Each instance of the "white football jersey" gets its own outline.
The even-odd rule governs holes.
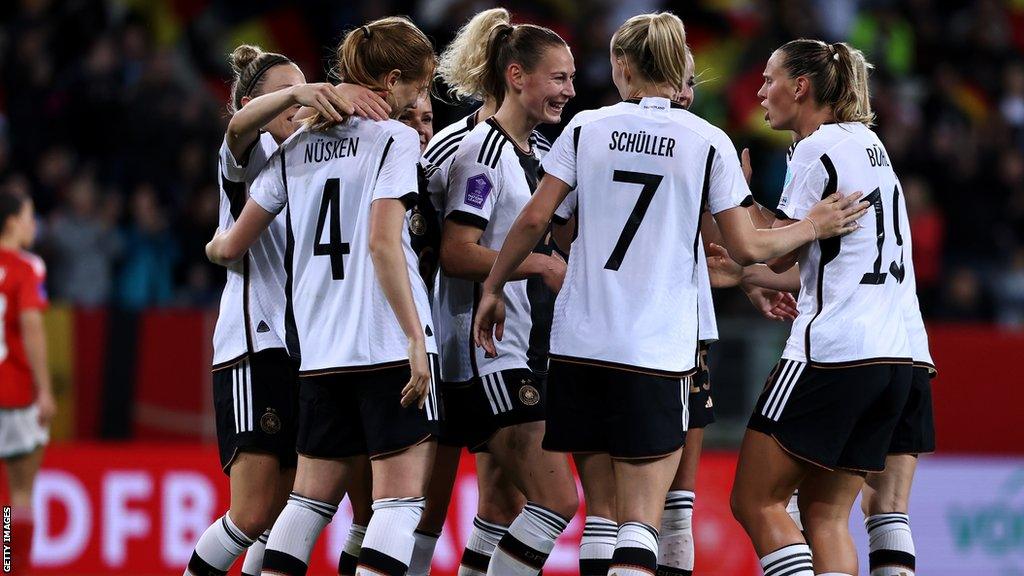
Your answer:
[[[818,200],[838,191],[848,195],[861,190],[873,206],[858,222],[862,228],[848,235],[810,243],[800,257],[801,290],[798,302],[799,317],[795,320],[782,358],[823,366],[840,366],[876,362],[909,362],[911,357],[904,317],[903,287],[906,270],[905,238],[900,229],[902,205],[899,185],[882,144],[871,130],[859,123],[829,123],[795,145],[777,210],[787,218],[803,219]]]
[[[556,303],[551,345],[551,357],[680,377],[695,367],[701,285],[696,257],[700,250],[699,219],[705,203],[714,214],[739,206],[749,194],[733,144],[723,131],[664,98],[644,98],[578,114],[560,135],[542,164],[545,172],[576,188],[577,239],[573,240],[567,275]]]
[[[226,279],[213,339],[214,354],[213,359],[214,369],[233,363],[246,354],[285,346],[285,274],[283,264],[285,245],[285,224],[283,216],[275,219],[240,261],[227,267]],[[233,157],[225,140],[219,151],[219,179],[220,191],[219,228],[227,230],[240,214],[247,200],[250,186],[277,147],[277,143],[269,133],[261,133],[248,152],[248,156],[241,164]]]
[[[377,122],[352,116],[345,123],[317,132],[302,127],[280,147],[252,186],[251,197],[270,213],[287,213],[287,248],[286,257],[288,307],[295,321],[287,327],[296,334],[301,358],[300,375],[312,375],[407,363],[407,339],[375,276],[368,244],[371,202],[380,198],[400,199],[408,205],[416,199],[419,143],[416,131],[395,120]],[[403,225],[403,243],[409,277],[429,353],[436,353],[426,290],[410,242],[408,227]]]
[[[546,146],[536,133],[531,137],[531,152],[522,151],[492,118],[473,127],[455,146],[444,183],[443,218],[480,228],[483,232],[478,244],[496,251],[500,250],[509,229],[536,189],[540,160]],[[480,294],[480,285],[472,281],[449,277],[442,272],[439,276],[435,307],[441,353],[442,378],[446,381],[463,381],[504,370],[529,368],[541,373],[547,372],[548,321],[535,315],[543,315],[546,305],[550,319],[551,299],[544,299],[546,289],[539,279],[512,281],[505,285],[506,319],[503,340],[495,342],[498,354],[494,359],[486,357],[483,349],[475,347],[471,336],[472,324]]]
[[[710,344],[718,340],[718,332],[706,255],[702,237],[697,246],[698,251],[695,271],[699,288],[698,297],[698,338],[701,342]],[[576,189],[572,189],[553,214],[552,219],[560,224],[566,223],[576,211]]]

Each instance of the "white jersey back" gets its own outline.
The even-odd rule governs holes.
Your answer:
[[[442,183],[444,193],[443,218],[483,230],[479,245],[496,251],[500,249],[511,226],[532,195],[537,185],[539,162],[545,148],[535,134],[531,139],[531,152],[522,151],[492,118],[473,127],[456,145],[447,169],[447,178]],[[442,379],[449,381],[464,381],[503,370],[532,368],[537,371],[546,371],[548,328],[542,321],[538,325],[543,334],[535,334],[534,315],[531,294],[538,291],[528,289],[529,280],[510,281],[505,285],[506,319],[503,339],[496,343],[498,356],[487,358],[483,350],[474,346],[471,335],[473,320],[480,293],[480,285],[473,281],[449,277],[442,272],[439,276],[435,307],[441,353]],[[531,343],[542,350],[543,360],[530,364]]]
[[[795,321],[782,358],[820,365],[854,365],[869,362],[909,362],[911,356],[904,319],[902,282],[905,278],[906,261],[903,235],[900,228],[902,205],[898,183],[883,146],[874,133],[860,123],[824,124],[797,144],[793,150],[778,210],[790,219],[803,219],[817,201],[837,191],[847,195],[861,190],[873,206],[859,221],[862,228],[848,235],[815,242],[808,246],[800,260],[801,290],[798,302],[799,316]]]
[[[721,130],[663,98],[646,98],[577,114],[556,141],[542,164],[546,173],[576,187],[577,229],[566,277],[556,303],[551,346],[552,357],[678,376],[695,368],[698,333],[699,273],[695,257],[700,248],[699,225],[703,205],[708,204],[713,214],[739,206],[749,194],[733,144]]]
[[[213,338],[214,355],[213,360],[214,368],[227,366],[247,354],[285,346],[285,275],[283,261],[285,246],[285,222],[283,216],[275,219],[240,261],[227,267],[226,279]],[[262,133],[239,164],[232,155],[225,140],[221,145],[218,164],[220,192],[219,227],[223,230],[228,229],[240,214],[247,200],[250,186],[277,147],[277,143],[269,133]]]
[[[285,259],[288,276],[288,307],[293,313],[294,325],[289,327],[297,337],[302,376],[407,363],[407,340],[375,276],[368,243],[371,202],[382,198],[401,199],[409,207],[417,195],[417,162],[420,146],[416,132],[398,121],[375,122],[353,116],[344,123],[322,131],[299,130],[280,147],[252,187],[251,197],[270,213],[287,213],[288,248]],[[409,278],[430,353],[436,353],[426,291],[410,242],[408,226],[403,226],[403,242]]]

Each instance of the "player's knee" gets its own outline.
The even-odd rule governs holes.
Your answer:
[[[254,539],[271,527],[276,516],[268,507],[252,507],[252,509],[245,508],[240,510],[230,510],[230,517],[235,526],[250,538]]]

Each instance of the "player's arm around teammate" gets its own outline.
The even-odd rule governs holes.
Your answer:
[[[248,256],[243,249],[229,259],[246,261],[229,266],[214,338],[214,398],[222,467],[231,479],[231,509],[209,527],[200,538],[186,570],[196,575],[228,569],[236,557],[246,551],[242,572],[247,575],[259,574],[269,528],[286,502],[294,478],[296,418],[294,405],[297,392],[296,365],[289,357],[284,336],[284,276],[281,256],[285,244],[283,219],[268,219],[262,227],[252,229],[247,245],[256,244]],[[385,105],[379,97],[358,86],[335,87],[328,84],[306,84],[301,70],[284,55],[264,52],[255,46],[241,45],[230,55],[234,76],[230,107],[233,113],[219,153],[221,206],[219,228],[231,228],[243,210],[249,187],[275,149],[298,128],[293,118],[302,105],[310,105],[334,114],[360,106]]]

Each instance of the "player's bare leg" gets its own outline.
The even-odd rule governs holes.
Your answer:
[[[579,562],[580,576],[603,576],[608,573],[615,547],[618,529],[616,510],[616,492],[615,475],[611,457],[607,454],[574,454],[574,459],[583,489],[587,515],[582,539],[580,545]]]
[[[815,573],[834,573],[856,575],[858,561],[855,547],[849,531],[849,515],[857,495],[865,482],[862,474],[839,470],[831,471],[820,468],[813,468],[808,472],[800,486],[799,503],[804,530],[812,550]]]
[[[12,509],[11,526],[11,562],[15,573],[28,572],[34,524],[31,506],[33,486],[42,462],[44,448],[40,447],[30,453],[6,459],[5,461],[10,501]]]
[[[489,442],[488,446],[492,455],[511,476],[515,484],[525,495],[528,503],[512,524],[492,557],[488,571],[489,575],[513,576],[521,574],[537,574],[554,545],[554,541],[565,528],[579,506],[575,484],[566,455],[547,451],[540,447],[546,424],[542,421],[510,426],[500,429]]]
[[[673,570],[673,573],[691,574],[694,563],[694,540],[692,526],[692,520],[697,474],[703,439],[703,428],[692,428],[687,431],[686,440],[678,468],[666,498],[659,536],[659,570]]]
[[[279,466],[275,484],[276,492],[270,508],[269,521],[263,532],[257,538],[255,543],[246,550],[241,571],[242,576],[255,576],[261,573],[264,553],[269,538],[270,528],[286,504],[294,483],[295,473],[295,468],[281,469]],[[236,489],[232,488],[232,498]],[[234,480],[232,476],[232,486],[234,486]]]
[[[915,550],[909,522],[909,498],[918,460],[916,455],[908,454],[888,455],[884,472],[868,474],[862,493],[862,507],[869,536],[871,576],[886,576],[903,573],[912,576],[916,568]]]
[[[678,469],[682,448],[664,457],[638,460],[614,459],[616,498],[616,514],[619,524],[616,545],[611,564],[611,571],[622,576],[639,576],[656,571],[658,556],[658,532],[667,491]]]
[[[481,452],[475,455],[478,486],[478,495],[477,514],[473,521],[473,528],[465,547],[458,572],[459,576],[482,576],[486,574],[491,557],[498,543],[507,532],[509,527],[522,510],[526,503],[526,497],[514,484],[511,477],[496,461],[492,455],[486,452]]]
[[[805,568],[792,576],[813,576],[810,551],[801,532],[785,509],[791,496],[803,479],[809,466],[786,453],[772,437],[748,428],[741,445],[739,460],[730,501],[733,514],[746,531],[767,574],[772,574],[770,568],[781,563],[792,564],[791,568]]]
[[[347,491],[353,514],[352,524],[339,558],[338,569],[339,576],[354,576],[357,566],[359,553],[372,513],[372,478],[369,459],[365,457],[357,457],[353,462],[351,475]]]

